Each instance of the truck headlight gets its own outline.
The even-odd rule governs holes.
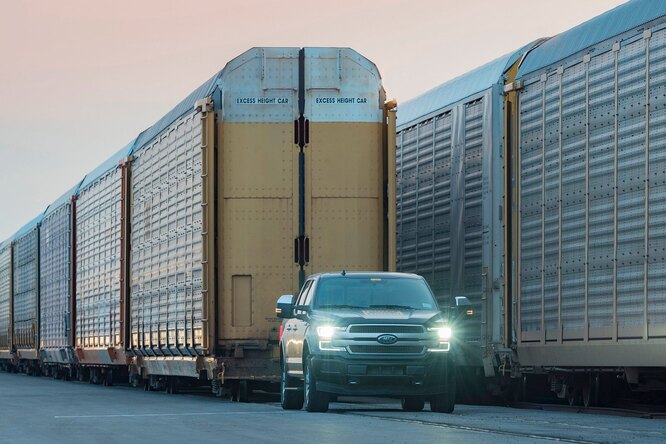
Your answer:
[[[334,336],[336,329],[332,326],[325,325],[323,326],[318,326],[317,329],[317,333],[320,339],[330,339]]]
[[[448,341],[452,336],[452,328],[447,326],[445,327],[430,328],[429,331],[436,332],[437,332],[439,339],[443,341]]]

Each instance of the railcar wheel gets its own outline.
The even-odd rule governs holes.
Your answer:
[[[582,401],[583,405],[585,408],[589,408],[591,404],[591,394],[592,390],[591,385],[588,383],[583,386],[582,391]]]
[[[130,385],[134,388],[138,388],[141,383],[141,378],[138,376],[140,375],[133,374],[130,379]]]
[[[177,378],[178,377],[168,377],[166,383],[166,393],[169,394],[178,394],[179,390],[179,382]]]
[[[102,375],[102,381],[103,385],[108,387],[113,385],[113,370],[111,369],[106,369],[106,370]]]
[[[573,386],[571,389],[567,388],[567,399],[569,406],[573,406],[575,405],[580,404],[579,398],[581,398],[581,392],[580,390],[577,386]]]

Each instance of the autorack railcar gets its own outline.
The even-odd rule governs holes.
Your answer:
[[[424,273],[438,293],[449,298],[461,294],[475,301],[480,321],[470,335],[472,363],[487,376],[498,374],[519,377],[524,392],[529,378],[544,381],[559,397],[591,403],[619,379],[644,390],[663,388],[666,365],[662,274],[666,272],[663,250],[662,192],[666,169],[661,168],[666,60],[666,3],[633,0],[559,35],[532,43],[507,58],[502,58],[402,105],[398,123],[398,270]],[[475,84],[493,65],[496,71],[483,84]],[[488,105],[481,91],[496,101]]]
[[[277,381],[279,377],[278,320],[273,310],[275,295],[296,292],[307,274],[332,269],[363,270],[393,270],[395,261],[395,169],[394,150],[395,102],[388,102],[375,64],[349,48],[253,48],[233,60],[156,123],[83,179],[76,189],[53,204],[46,217],[50,229],[41,236],[49,257],[44,258],[45,310],[45,336],[42,351],[43,362],[56,373],[73,364],[79,377],[110,384],[116,374],[128,372],[131,382],[151,388],[176,388],[180,377],[209,380],[218,394],[227,384],[243,397],[247,385],[239,381]],[[9,287],[0,281],[0,299]],[[2,248],[18,248],[15,240]],[[64,322],[57,332],[53,322]]]
[[[45,212],[41,223],[39,235],[40,254],[39,259],[39,351],[43,370],[56,376],[60,373],[64,376],[73,377],[76,360],[73,347],[74,303],[72,296],[75,292],[75,264],[72,246],[74,231],[74,214],[75,196],[78,189],[78,183],[49,206]]]
[[[507,98],[517,104],[513,116],[510,174],[512,189],[506,208],[511,208],[512,240],[507,255],[511,265],[514,299],[516,305],[515,332],[518,357],[521,367],[549,373],[551,389],[572,402],[582,395],[586,404],[599,398],[619,377],[640,390],[663,390],[666,377],[666,295],[663,288],[666,275],[665,233],[666,167],[666,3],[643,0],[633,0],[553,38],[531,51],[519,68]]]
[[[503,178],[504,80],[509,71],[514,71],[524,55],[534,44],[530,44],[439,86],[402,105],[398,114],[397,135],[397,266],[400,271],[420,274],[427,278],[437,298],[446,306],[457,296],[466,296],[472,303],[473,316],[464,325],[465,334],[458,332],[462,350],[458,364],[461,374],[481,373],[491,377],[498,366],[497,357],[501,350],[508,350],[505,340],[505,327],[500,321],[504,309],[503,268],[503,240],[501,219]],[[463,391],[468,384],[460,384]]]

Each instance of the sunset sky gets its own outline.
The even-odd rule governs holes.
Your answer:
[[[443,82],[540,37],[557,34],[624,2],[624,0],[514,0],[508,3],[494,0],[400,0],[274,1],[270,0],[216,1],[38,1],[0,0],[0,242],[8,237],[101,162],[161,116],[231,59],[253,46],[350,46],[376,63],[383,77],[388,96],[403,102]]]

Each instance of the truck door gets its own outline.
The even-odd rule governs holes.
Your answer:
[[[309,323],[300,318],[292,318],[286,323],[285,328],[284,335],[287,335],[285,362],[288,364],[288,371],[299,376],[303,374],[303,349],[306,331]],[[313,287],[313,280],[307,280],[296,302],[296,305],[309,305],[312,298]],[[306,314],[303,310],[295,310],[294,315],[302,316]]]

